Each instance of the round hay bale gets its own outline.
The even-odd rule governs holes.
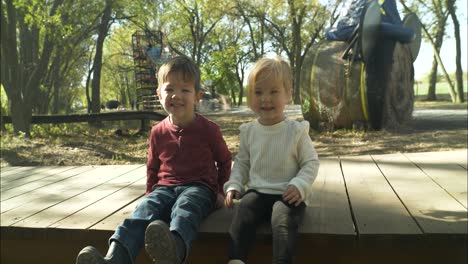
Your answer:
[[[391,41],[379,40],[370,60],[365,64],[359,60],[352,60],[352,55],[342,58],[348,43],[337,41],[323,41],[313,46],[306,55],[301,71],[301,78],[300,85],[302,96],[302,109],[304,118],[310,122],[312,127],[318,129],[324,127],[328,129],[362,127],[369,126],[375,129],[380,129],[384,127],[395,127],[410,119],[413,110],[414,96],[413,92],[414,76],[412,62],[408,47]]]

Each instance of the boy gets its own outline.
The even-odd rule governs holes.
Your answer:
[[[223,185],[229,177],[231,166],[231,155],[217,125],[200,115],[194,112],[195,106],[201,98],[200,73],[196,65],[187,57],[175,57],[163,65],[158,72],[158,87],[157,94],[168,117],[152,128],[148,153],[146,197],[140,203],[131,216],[120,225],[110,239],[110,246],[106,256],[102,257],[94,247],[86,247],[78,255],[76,264],[95,263],[133,263],[144,244],[147,252],[156,263],[167,264],[178,264],[183,262],[188,254],[192,242],[195,238],[201,221],[216,207],[221,205],[224,199]]]

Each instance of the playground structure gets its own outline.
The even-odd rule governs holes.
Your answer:
[[[333,130],[337,128],[370,128],[378,130],[384,128],[396,128],[411,120],[414,102],[414,74],[413,63],[418,54],[421,41],[421,23],[415,14],[409,14],[401,21],[394,0],[379,1],[349,0],[344,3],[345,10],[341,14],[336,27],[328,31],[326,35],[327,39],[312,46],[306,55],[301,70],[301,78],[300,82],[303,116],[316,129]]]
[[[132,44],[134,64],[134,69],[136,89],[136,101],[134,102],[137,110],[152,111],[161,110],[162,108],[156,94],[158,83],[156,74],[160,66],[168,59],[172,56],[168,47],[164,45],[163,38],[163,33],[160,31],[136,31],[132,36]]]

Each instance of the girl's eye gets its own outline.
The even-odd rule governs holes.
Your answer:
[[[274,94],[278,93],[278,90],[275,90],[271,91],[272,94]]]

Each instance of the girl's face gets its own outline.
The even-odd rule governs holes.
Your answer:
[[[172,124],[183,127],[189,124],[194,118],[194,109],[201,96],[201,92],[195,92],[195,84],[193,81],[185,82],[182,77],[182,74],[178,73],[170,73],[167,77],[167,79],[157,91],[158,96],[163,107],[170,117]]]
[[[286,91],[282,83],[273,76],[263,73],[259,73],[253,92],[249,101],[250,107],[258,115],[258,120],[262,125],[269,126],[276,124],[284,120],[285,117],[283,112],[290,99],[290,93]]]

